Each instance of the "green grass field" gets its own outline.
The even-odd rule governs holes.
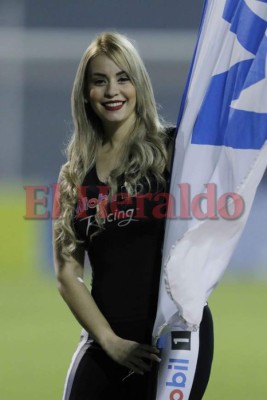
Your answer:
[[[31,273],[31,280],[24,276],[23,278],[2,283],[0,296],[1,312],[1,371],[0,394],[1,400],[56,400],[61,399],[63,384],[67,368],[78,341],[80,329],[57,292],[55,282],[50,278]],[[267,385],[266,381],[267,365],[267,350],[266,341],[267,319],[266,313],[267,295],[267,284],[253,283],[232,283],[222,282],[213,294],[210,300],[210,305],[213,312],[215,328],[215,354],[212,372],[208,389],[205,396],[205,400],[220,400],[227,399],[239,400],[247,398],[258,400],[263,400],[267,398]]]
[[[249,399],[262,400],[267,399],[267,347],[266,343],[267,319],[267,285],[266,281],[261,283],[249,281],[234,281],[224,280],[215,290],[210,299],[210,305],[213,313],[215,336],[215,350],[213,367],[209,385],[204,400],[220,400],[225,399],[234,400]]]
[[[1,340],[0,375],[0,400],[61,400],[64,381],[68,366],[79,339],[80,327],[57,292],[56,283],[51,273],[40,272],[45,270],[41,257],[36,250],[41,243],[38,222],[25,222],[22,217],[24,210],[23,202],[18,205],[15,196],[1,203],[0,218],[2,225],[0,241],[6,245],[1,250],[0,289]],[[224,279],[210,297],[210,306],[213,313],[215,329],[215,351],[213,367],[209,385],[204,400],[241,400],[245,399],[262,400],[267,399],[267,385],[266,381],[267,371],[267,282],[245,281],[232,281]]]

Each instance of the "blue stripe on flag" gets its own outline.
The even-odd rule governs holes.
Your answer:
[[[213,76],[195,123],[192,135],[192,144],[203,144],[219,146],[223,145],[235,148],[244,149],[260,149],[267,138],[267,114],[262,112],[252,112],[252,110],[258,109],[253,107],[253,99],[251,99],[251,109],[235,109],[230,107],[233,100],[239,99],[243,91],[266,78],[267,37],[263,31],[260,42],[258,33],[258,47],[256,51],[256,57],[251,59],[242,61],[234,65],[227,71]],[[258,28],[256,24],[253,28],[249,27],[243,26],[243,30],[251,37],[254,43],[254,35]],[[267,25],[265,21],[265,30]]]
[[[230,147],[242,149],[260,149],[264,143],[267,138],[267,114],[263,113],[259,113],[243,111],[241,110],[231,109],[229,121],[225,134],[224,145]]]
[[[200,111],[193,130],[192,139],[192,144],[223,145],[235,148],[246,149],[260,149],[267,138],[267,114],[256,113],[240,110],[235,110],[230,107],[231,101],[239,97],[241,82],[236,83],[235,79],[239,71],[246,70],[254,63],[250,60],[237,64],[228,71],[222,74],[217,75],[213,78],[209,89]],[[233,85],[235,88],[234,93],[230,92]]]
[[[246,80],[244,86],[244,88],[246,88],[265,78],[266,76],[266,68],[267,46],[267,36],[265,35],[264,34],[261,42],[259,48],[248,75],[247,74]],[[267,28],[267,24],[266,22],[266,26]]]
[[[231,24],[231,32],[235,33],[238,40],[244,48],[254,54],[256,54],[259,44],[266,29],[266,22],[259,16],[254,13],[247,5],[245,1],[235,0],[228,0],[226,3],[223,15],[223,18]],[[257,27],[257,29],[253,28]]]

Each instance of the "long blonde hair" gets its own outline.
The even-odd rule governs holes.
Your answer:
[[[136,123],[125,148],[123,159],[119,166],[110,172],[110,192],[115,194],[117,186],[117,178],[124,173],[129,193],[133,193],[138,184],[145,179],[149,186],[152,178],[164,185],[163,171],[166,165],[167,156],[164,141],[164,128],[158,115],[151,82],[145,67],[136,49],[127,37],[118,33],[104,32],[97,37],[84,52],[77,70],[72,92],[71,101],[74,130],[66,149],[67,161],[61,168],[58,182],[59,186],[61,215],[55,222],[55,235],[56,243],[60,246],[62,253],[69,255],[74,251],[80,241],[76,238],[73,226],[73,218],[79,190],[86,174],[94,165],[97,148],[101,145],[104,138],[104,133],[101,122],[86,100],[86,90],[88,65],[92,59],[101,54],[105,54],[123,70],[127,73],[136,90]],[[101,228],[101,220],[98,224]]]

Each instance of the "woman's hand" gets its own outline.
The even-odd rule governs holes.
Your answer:
[[[106,342],[102,347],[107,354],[115,361],[120,364],[139,374],[143,375],[145,372],[150,370],[150,365],[152,361],[160,362],[161,360],[158,356],[159,350],[155,347],[145,344],[141,344],[133,341],[123,339],[115,335],[110,338]]]

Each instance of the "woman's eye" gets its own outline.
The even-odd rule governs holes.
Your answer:
[[[125,82],[130,81],[129,77],[127,76],[123,76],[119,78],[119,82],[123,82],[121,83]]]
[[[94,85],[100,86],[105,84],[105,80],[103,79],[98,79],[93,81]]]

